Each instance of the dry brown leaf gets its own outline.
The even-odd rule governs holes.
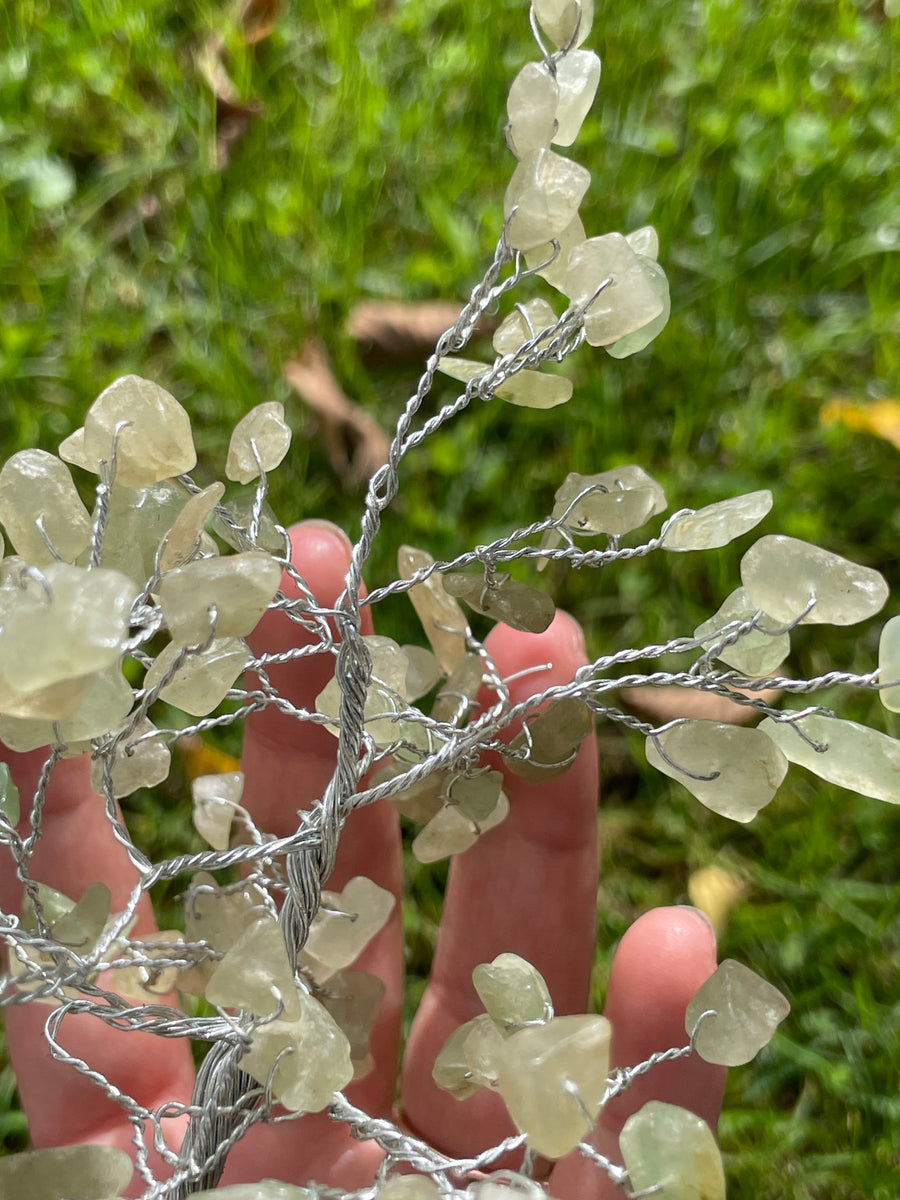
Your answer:
[[[456,323],[463,306],[450,302],[436,301],[413,304],[389,301],[363,301],[352,309],[346,322],[346,332],[358,345],[363,356],[369,359],[410,360],[421,358],[431,352],[440,336]],[[491,324],[480,323],[477,330],[482,333],[490,332]]]
[[[246,45],[254,45],[268,37],[274,29],[281,14],[281,0],[242,0],[240,22],[243,34],[243,38]]]
[[[713,693],[671,685],[665,686],[622,689],[619,694],[624,707],[644,720],[660,725],[679,718],[685,718],[743,725],[752,723],[760,719],[761,714],[754,708]],[[732,689],[744,695],[761,698],[768,704],[775,702],[781,695],[780,689],[768,689],[752,692],[741,689]]]
[[[311,339],[302,348],[297,357],[287,362],[283,369],[284,376],[316,416],[327,453],[336,472],[349,484],[360,485],[388,460],[389,439],[372,416],[345,396],[333,373],[323,346],[317,339]]]

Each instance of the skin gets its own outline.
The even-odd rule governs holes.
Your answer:
[[[598,772],[594,739],[588,738],[567,773],[538,787],[508,775],[509,818],[452,861],[431,979],[413,1024],[401,1071],[400,1114],[407,1127],[449,1154],[466,1156],[515,1132],[498,1094],[485,1090],[460,1103],[434,1085],[430,1069],[445,1040],[457,1026],[483,1010],[470,979],[473,967],[511,950],[532,961],[547,979],[557,1014],[586,1012],[596,933]],[[683,1041],[686,1002],[716,966],[715,937],[707,920],[693,908],[666,908],[637,919],[617,949],[606,1011],[613,1027],[612,1066],[625,1066]],[[35,1148],[93,1141],[133,1150],[118,1107],[75,1072],[51,1059],[41,1031],[50,1009],[33,1003],[5,1009],[9,1049]],[[49,786],[43,832],[31,864],[32,876],[78,898],[101,866],[116,909],[134,884],[135,873],[112,836],[88,780],[89,763],[84,757],[58,763]],[[296,811],[319,797],[333,769],[336,741],[324,728],[295,722],[270,709],[247,720],[242,765],[246,779],[243,801],[260,827],[281,836],[296,829]],[[370,1183],[381,1152],[371,1143],[357,1143],[322,1113],[293,1123],[254,1127],[230,1154],[223,1184],[256,1180],[263,1176],[301,1183],[311,1178],[348,1189]],[[166,1100],[190,1101],[194,1073],[186,1044],[145,1034],[119,1034],[87,1016],[65,1021],[61,1042],[151,1109]],[[399,902],[389,922],[353,966],[379,974],[388,988],[371,1038],[375,1070],[346,1089],[349,1099],[374,1115],[395,1116],[403,953]],[[626,1117],[654,1097],[691,1108],[716,1128],[726,1072],[694,1057],[658,1068],[606,1108],[591,1141],[617,1162],[617,1136]],[[548,667],[511,683],[514,701],[568,679],[586,660],[581,630],[572,618],[560,612],[544,635],[532,635],[497,626],[487,644],[503,678],[535,666]],[[398,816],[389,801],[353,813],[345,828],[328,888],[339,891],[353,875],[367,874],[400,898],[402,887]],[[308,522],[291,529],[293,558],[321,604],[332,604],[341,589],[351,547],[341,532],[325,522]],[[561,1200],[607,1200],[620,1195],[602,1172],[576,1153],[548,1168],[550,1191]],[[294,703],[311,708],[331,674],[332,659],[324,655],[272,668],[273,683]],[[268,612],[250,640],[256,652],[273,652],[298,643],[304,634],[281,614]],[[19,755],[4,751],[24,800],[32,793],[45,752]],[[0,878],[0,904],[6,912],[19,910],[22,888],[8,870]],[[137,929],[144,934],[156,928],[145,896]],[[165,1126],[171,1145],[177,1146],[183,1130],[173,1121]],[[136,1176],[129,1196],[142,1191]]]

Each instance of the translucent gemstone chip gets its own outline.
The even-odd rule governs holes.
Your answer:
[[[57,556],[67,562],[73,562],[90,542],[92,525],[90,517],[79,496],[67,467],[59,458],[42,450],[30,449],[14,454],[0,469],[0,520],[17,552],[30,563],[38,566],[54,562]]]
[[[543,409],[555,407],[568,401],[573,393],[573,383],[565,377],[522,368],[494,389],[496,396],[508,402],[519,406]],[[449,357],[441,359],[438,370],[463,382],[467,382],[487,373],[491,369],[487,364],[471,360]]]
[[[668,280],[663,268],[651,258],[639,255],[639,261],[650,286],[655,293],[662,307],[658,315],[636,329],[620,338],[612,344],[605,347],[608,354],[613,358],[622,359],[640,351],[650,344],[667,324],[671,311],[671,301]]]
[[[780,991],[747,967],[734,960],[726,959],[699,989],[688,1005],[685,1017],[685,1031],[694,1038],[693,1047],[705,1061],[727,1066],[737,1066],[750,1062],[764,1045],[768,1044],[777,1026],[789,1013],[790,1005]],[[715,1012],[704,1017],[694,1035],[694,1028],[701,1014]]]
[[[414,645],[405,645],[400,648],[407,661],[408,667],[403,693],[409,700],[414,701],[431,691],[443,677],[444,673],[434,654],[422,647]]]
[[[496,1081],[498,1054],[503,1041],[503,1035],[491,1017],[485,1013],[472,1019],[456,1029],[447,1040],[436,1059],[432,1071],[432,1077],[439,1086],[450,1093],[458,1100],[463,1100],[474,1094],[480,1087],[489,1086]]]
[[[789,723],[766,718],[759,726],[783,752],[789,760],[810,770],[820,778],[863,795],[891,803],[900,803],[900,741],[887,735],[851,721],[815,714]],[[807,739],[826,749],[820,753]],[[802,738],[792,725],[804,733]]]
[[[133,1172],[132,1160],[124,1151],[111,1146],[82,1145],[18,1152],[0,1158],[0,1196],[25,1200],[52,1200],[57,1197],[113,1197],[123,1194],[130,1184]]]
[[[788,760],[765,730],[766,721],[758,729],[700,720],[688,720],[646,739],[646,760],[664,774],[678,781],[709,809],[736,821],[747,823],[773,798],[788,769]]]
[[[117,991],[144,1004],[157,1004],[175,988],[179,975],[179,968],[163,960],[184,959],[183,936],[179,930],[164,930],[149,934],[145,934],[124,946],[123,956],[137,959],[134,967],[116,968],[115,985]]]
[[[535,967],[518,955],[508,952],[498,956],[490,963],[477,965],[472,974],[474,986],[488,1014],[501,1028],[514,1027],[525,1023],[549,1020],[553,1015],[553,1006],[545,980]]]
[[[432,708],[432,716],[435,721],[458,725],[466,719],[472,704],[482,684],[484,668],[480,658],[475,654],[466,654],[460,661],[439,692]]]
[[[543,63],[528,63],[520,71],[511,85],[507,101],[507,110],[509,121],[506,132],[507,144],[519,160],[527,153],[549,146],[558,130],[556,116],[560,90],[556,78],[550,74]]]
[[[3,678],[13,691],[28,693],[93,674],[117,663],[128,633],[130,612],[136,593],[132,582],[117,572],[99,569],[90,571],[63,563],[52,563],[33,575],[24,569],[18,576],[19,586],[8,586],[0,590],[0,657]],[[32,716],[5,701],[2,709],[14,716]],[[69,715],[82,698],[60,715]]]
[[[559,244],[559,252],[547,266],[541,269],[538,274],[559,291],[564,291],[569,251],[586,240],[586,233],[580,217],[576,215],[567,227],[552,238]],[[533,269],[550,260],[554,249],[551,241],[547,241],[526,251],[525,256],[527,265]]]
[[[446,591],[441,576],[436,572],[410,589],[408,595],[421,622],[426,636],[443,670],[450,675],[466,653],[466,634],[468,623],[461,607]],[[401,579],[408,580],[418,571],[432,565],[435,560],[427,552],[404,544],[398,552],[398,569]]]
[[[500,799],[503,777],[500,771],[487,771],[471,776],[457,776],[448,787],[448,803],[455,805],[466,817],[477,823],[483,822],[491,815]]]
[[[443,806],[428,822],[413,841],[411,849],[417,860],[423,863],[435,862],[456,853],[461,853],[470,848],[481,835],[503,822],[509,811],[509,802],[502,789],[498,795],[496,804],[486,817],[478,821],[467,815],[460,807],[450,804]]]
[[[343,1031],[349,1042],[351,1059],[354,1063],[363,1062],[369,1053],[370,1035],[386,990],[381,979],[371,973],[343,969],[331,974],[324,985],[318,998]]]
[[[656,229],[651,225],[646,225],[625,235],[626,240],[636,254],[656,260],[659,254],[659,239]]]
[[[101,393],[88,410],[84,427],[84,454],[97,471],[101,460],[110,461],[114,436],[116,440],[116,480],[122,486],[140,488],[189,471],[196,465],[196,456],[188,414],[169,392],[153,382],[134,375],[127,375],[115,381]]]
[[[139,723],[127,741],[118,745],[116,758],[111,767],[112,788],[114,797],[120,798],[130,794],[140,787],[152,787],[162,782],[168,777],[172,755],[162,737],[148,719],[144,718]],[[98,757],[93,760],[91,766],[91,786],[99,793],[104,794],[104,758]]]
[[[268,1016],[276,1010],[279,998],[284,1007],[281,1017],[284,1021],[298,1020],[301,1010],[300,997],[279,924],[275,918],[267,916],[255,922],[240,935],[214,970],[206,989],[206,997],[210,1003],[225,1008],[245,1010],[260,1016]]]
[[[589,34],[594,14],[594,0],[533,0],[533,7],[536,19],[544,32],[557,47],[567,47],[574,41],[575,46],[580,45]]]
[[[245,641],[237,638],[216,638],[202,651],[187,655],[169,682],[161,689],[160,698],[192,715],[203,716],[213,711],[223,700],[250,660],[250,653]],[[171,643],[162,649],[148,670],[144,680],[144,687],[150,689],[166,676],[185,647]]]
[[[108,517],[102,540],[100,563],[103,567],[117,570],[128,576],[141,588],[156,572],[161,543],[187,502],[187,495],[181,488],[165,481],[144,488],[136,489],[115,485],[111,490]]]
[[[312,922],[303,953],[334,971],[349,966],[387,922],[396,902],[394,895],[367,877],[357,876],[348,882],[342,892],[322,890],[322,905]]]
[[[894,683],[892,687],[883,688],[879,693],[882,704],[890,711],[900,712],[900,617],[894,617],[885,624],[879,641],[879,682],[884,683]]]
[[[68,746],[67,757],[88,748],[85,743],[108,732],[123,720],[132,708],[134,695],[118,664],[87,678],[87,688],[78,706],[71,715],[54,723],[49,721],[0,716],[0,738],[10,749],[25,752],[60,741]]]
[[[725,1178],[721,1158],[714,1135],[702,1118],[684,1108],[652,1100],[626,1121],[620,1135],[619,1144],[629,1176],[632,1191],[636,1194],[657,1188],[659,1197],[665,1200],[725,1200]]]
[[[239,421],[232,432],[226,464],[226,475],[229,479],[246,485],[260,475],[260,466],[267,472],[276,468],[283,460],[290,446],[291,432],[284,419],[284,406],[279,402],[272,401],[256,406]]]
[[[694,633],[695,638],[707,639],[732,622],[746,622],[756,618],[758,627],[743,635],[735,642],[724,647],[715,654],[718,659],[749,677],[761,677],[769,674],[778,668],[790,653],[790,639],[787,633],[768,633],[769,628],[780,629],[780,625],[765,614],[760,614],[744,588],[738,588],[728,596],[716,614],[698,626]]]
[[[556,77],[559,93],[559,101],[556,111],[557,129],[551,140],[556,145],[567,147],[575,141],[596,94],[601,74],[601,61],[593,51],[575,50],[570,52],[556,62]]]
[[[609,1062],[610,1025],[602,1016],[580,1015],[557,1017],[543,1025],[524,1028],[506,1038],[498,1050],[499,1066],[497,1086],[516,1125],[527,1134],[532,1149],[549,1158],[559,1158],[571,1151],[591,1130],[605,1094]]]
[[[557,317],[550,305],[542,298],[536,298],[517,305],[513,311],[505,317],[493,335],[492,344],[497,354],[503,355],[516,352],[525,342],[530,341],[543,330],[555,326]],[[545,340],[541,344],[547,344]]]
[[[311,1194],[306,1188],[271,1179],[264,1179],[257,1183],[228,1185],[211,1190],[205,1190],[193,1194],[192,1200],[310,1200]]]
[[[815,604],[802,623],[854,624],[876,614],[886,602],[889,592],[886,581],[879,572],[859,565],[807,542],[782,535],[770,535],[760,539],[746,553],[741,562],[741,580],[753,603],[776,619],[785,623],[795,620],[813,599]]]
[[[187,499],[160,547],[158,566],[160,573],[180,566],[196,556],[201,551],[205,524],[217,504],[221,501],[225,488],[221,482],[215,482]]]
[[[773,501],[771,491],[762,490],[715,503],[671,520],[663,537],[662,548],[672,551],[683,552],[721,547],[755,527],[770,511]]]
[[[372,660],[371,679],[367,689],[364,710],[366,730],[377,746],[389,746],[402,736],[400,724],[394,717],[406,708],[404,692],[410,664],[399,647],[392,639],[376,635],[367,635],[364,640]],[[333,723],[329,728],[336,737],[339,733],[340,709],[342,701],[342,694],[338,680],[333,677],[316,699],[316,710],[332,719]]]
[[[242,772],[227,772],[219,774],[198,776],[191,781],[191,789],[194,805],[193,818],[195,827],[213,849],[224,850],[229,846],[231,825],[243,791],[244,777]]]
[[[568,769],[581,743],[593,730],[593,714],[584,702],[574,697],[562,697],[552,702],[544,712],[529,720],[527,734],[524,730],[510,744],[510,750],[528,757],[508,757],[506,761],[511,771],[530,783],[542,783],[563,773]]]
[[[528,250],[547,242],[568,227],[575,217],[590,182],[590,174],[586,169],[548,149],[539,149],[530,152],[521,159],[508,185],[504,200],[504,215],[507,221],[507,236],[511,247],[516,250]]]
[[[261,1025],[254,1031],[250,1050],[241,1057],[240,1066],[262,1084],[269,1083],[276,1099],[292,1112],[318,1112],[331,1102],[334,1092],[343,1088],[354,1077],[348,1040],[333,1018],[317,1000],[303,992],[298,992],[301,1011],[296,1021],[278,1020]]]
[[[437,1185],[430,1179],[423,1176],[408,1175],[404,1176],[395,1176],[382,1185],[377,1192],[377,1200],[440,1200],[441,1192]]]
[[[464,573],[451,573],[444,576],[445,589],[452,595],[462,599],[477,612],[522,631],[540,633],[546,630],[552,621],[556,610],[552,599],[545,593],[521,583],[506,575],[490,577],[483,574],[478,576]]]
[[[166,573],[160,581],[158,589],[159,602],[174,642],[183,645],[203,644],[213,632],[213,611],[215,611],[215,637],[243,637],[252,632],[270,603],[280,583],[282,567],[269,555],[260,551],[251,551],[222,557],[195,561]]]
[[[88,886],[80,898],[74,906],[55,920],[52,927],[54,939],[81,954],[86,954],[93,948],[102,933],[110,914],[111,906],[111,895],[109,887],[101,882],[96,882]]]
[[[666,507],[666,498],[661,486],[637,466],[628,465],[588,476],[571,472],[557,491],[552,516],[557,520],[562,519],[566,529],[573,534],[603,534],[620,536],[633,531]]]
[[[663,312],[664,305],[644,264],[621,234],[611,233],[590,239],[573,249],[569,254],[565,290],[575,305],[588,305],[584,319],[585,338],[590,345],[607,346],[644,327]],[[607,280],[611,280],[593,300],[596,290]]]
[[[194,876],[185,903],[185,938],[190,941],[206,941],[218,951],[224,952],[230,949],[247,928],[266,914],[263,894],[253,883],[226,889],[219,886],[211,875],[201,872]]]
[[[12,779],[7,762],[0,764],[0,809],[12,825],[16,825],[20,817],[20,806],[18,789]]]

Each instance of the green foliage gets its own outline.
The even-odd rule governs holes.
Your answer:
[[[105,384],[131,370],[167,385],[192,412],[206,482],[221,474],[225,429],[260,399],[284,399],[294,428],[312,430],[281,377],[282,366],[314,332],[331,348],[343,386],[389,426],[416,380],[405,367],[366,368],[341,327],[359,297],[462,298],[492,252],[512,160],[501,144],[506,88],[531,49],[521,0],[484,4],[447,0],[288,6],[269,37],[249,47],[225,8],[205,1],[7,0],[0,20],[0,445],[56,447]],[[762,529],[810,539],[884,571],[897,589],[898,453],[889,443],[820,426],[819,407],[837,394],[864,401],[899,395],[900,21],[869,0],[682,0],[601,11],[590,44],[604,59],[600,96],[574,153],[595,176],[583,213],[589,234],[656,224],[674,301],[671,323],[648,351],[622,363],[588,353],[574,360],[575,399],[558,415],[481,405],[414,454],[372,570],[386,577],[400,534],[442,556],[546,514],[566,471],[593,472],[636,461],[665,483],[672,508],[771,486],[776,506]],[[627,768],[622,739],[602,733],[613,772],[601,818],[605,839],[600,938],[608,945],[645,906],[685,900],[689,871],[719,860],[749,885],[726,931],[722,950],[769,976],[793,1001],[789,1023],[755,1068],[734,1073],[723,1133],[734,1197],[886,1199],[896,1192],[896,1084],[900,1041],[898,811],[790,776],[784,794],[747,829],[723,822],[646,768]],[[550,573],[557,600],[583,617],[594,652],[692,631],[736,584],[740,545],[717,556],[657,556],[602,579]],[[319,443],[302,436],[272,483],[280,516],[328,515],[352,530],[360,500],[333,478]],[[215,97],[200,68],[215,36],[239,96],[262,106],[218,170]],[[794,670],[870,669],[876,644],[870,632],[797,637]],[[418,905],[405,913],[415,976],[425,974],[440,900],[434,874],[415,868]],[[0,1078],[3,1145],[19,1147],[22,1130],[6,1068]],[[878,703],[859,714],[835,696],[846,716],[880,721]]]

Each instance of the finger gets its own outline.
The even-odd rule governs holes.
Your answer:
[[[591,737],[583,743],[570,770],[541,785],[531,785],[510,774],[505,782],[511,810],[508,819],[451,862],[440,933],[430,981],[412,1029],[404,1063],[403,1098],[405,1113],[415,1129],[445,1151],[464,1155],[485,1148],[514,1131],[500,1097],[483,1089],[462,1103],[435,1085],[430,1073],[434,1060],[451,1032],[484,1009],[472,985],[472,968],[510,950],[534,964],[547,980],[557,1013],[570,1013],[586,1009],[596,930],[598,772],[595,740]],[[497,626],[486,642],[502,677],[549,664],[549,669],[515,679],[510,686],[514,703],[556,684],[567,683],[586,660],[581,629],[569,615],[559,612],[547,632],[536,636]]]
[[[397,813],[388,801],[352,812],[340,839],[334,868],[324,886],[339,891],[354,876],[365,875],[395,895],[397,903],[389,921],[352,967],[379,975],[387,988],[372,1034],[370,1047],[376,1068],[364,1079],[347,1087],[348,1098],[373,1114],[389,1115],[394,1097],[403,979],[401,915],[402,865]],[[300,811],[308,809],[324,795],[336,763],[337,740],[327,729],[311,722],[301,722],[271,706],[247,719],[242,760],[245,782],[244,802],[261,829],[285,837],[298,829]],[[299,1126],[254,1127],[231,1154],[224,1182],[257,1179],[259,1161],[278,1162],[282,1179],[305,1178],[314,1170],[321,1181],[346,1188],[361,1186],[372,1171],[372,1150],[351,1140],[344,1125],[307,1119]],[[352,550],[348,539],[337,527],[325,521],[308,521],[290,529],[292,560],[321,607],[332,607],[343,588]],[[316,698],[334,675],[335,657],[327,651],[266,668],[272,684],[296,707],[314,711]],[[318,636],[276,610],[265,615],[250,639],[255,654],[273,654],[318,643]],[[286,596],[297,599],[302,593],[287,573],[280,584]],[[362,634],[372,633],[371,613],[363,610]]]
[[[614,956],[605,1013],[612,1025],[611,1069],[627,1068],[645,1061],[654,1053],[686,1044],[685,1011],[698,988],[716,969],[716,939],[711,925],[699,910],[685,907],[655,909],[639,918],[626,933]],[[715,1132],[721,1109],[727,1071],[691,1053],[689,1057],[657,1065],[606,1106],[590,1143],[617,1164],[621,1164],[617,1141],[625,1120],[652,1099],[684,1107],[700,1115]],[[596,1165],[576,1153],[558,1163],[551,1178],[551,1194],[561,1200],[621,1200],[621,1192]]]
[[[104,1142],[132,1152],[131,1130],[118,1105],[71,1067],[51,1058],[43,1029],[52,1009],[34,1001],[5,1007],[5,1026],[10,1056],[34,1147],[65,1145],[83,1141]],[[88,756],[57,762],[49,777],[39,839],[28,867],[31,877],[77,900],[98,877],[110,887],[113,912],[122,910],[137,880],[137,872],[114,837],[101,798],[91,790]],[[63,1022],[59,1041],[70,1054],[85,1060],[117,1086],[151,1109],[166,1099],[189,1101],[193,1080],[193,1069],[188,1044],[147,1034],[117,1032],[91,1016],[69,1016]],[[23,838],[29,834],[31,805],[48,749],[18,755],[0,746],[22,798],[23,817],[17,830]],[[7,913],[19,911],[23,888],[12,869],[4,869],[0,878],[0,902]],[[138,907],[135,937],[157,930],[148,896],[143,897]],[[181,1129],[172,1121],[165,1128],[173,1146],[179,1145]]]

